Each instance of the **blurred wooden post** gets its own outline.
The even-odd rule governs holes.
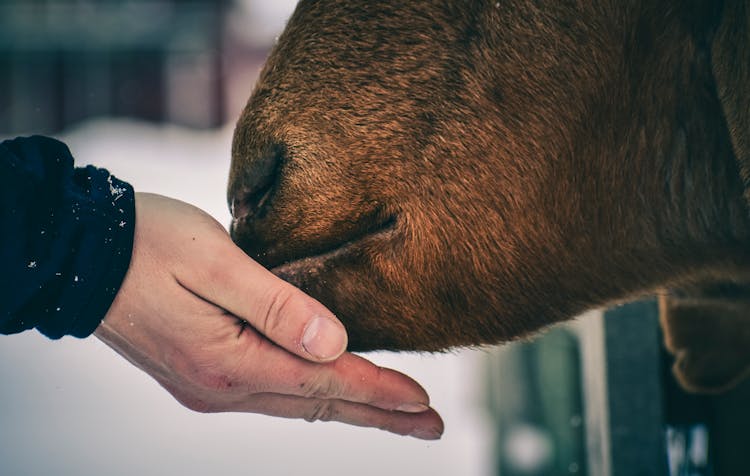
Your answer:
[[[581,340],[581,346],[589,471],[591,475],[612,476],[663,476],[668,474],[664,427],[664,410],[660,357],[661,342],[659,333],[657,304],[653,301],[644,301],[625,305],[602,312],[593,312],[582,318],[577,326]]]

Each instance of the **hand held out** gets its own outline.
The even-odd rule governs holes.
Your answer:
[[[346,352],[346,329],[323,305],[280,279],[246,256],[231,240],[222,226],[207,214],[183,202],[156,195],[140,193],[136,195],[136,231],[131,265],[112,307],[94,334],[154,378],[180,402],[198,412],[242,411],[286,417],[341,422],[384,429],[391,432],[426,439],[438,439],[444,426],[438,414],[430,408],[427,393],[411,378],[392,370],[380,368],[360,357]]]

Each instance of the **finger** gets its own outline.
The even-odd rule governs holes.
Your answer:
[[[421,413],[407,413],[384,410],[367,405],[338,400],[314,399],[285,395],[266,393],[255,395],[246,402],[238,403],[228,410],[245,412],[260,413],[272,416],[304,419],[311,422],[316,421],[336,421],[357,426],[378,428],[395,434],[412,436],[420,439],[431,440],[439,439],[444,432],[444,424],[438,413],[432,407]]]
[[[399,372],[377,366],[365,359],[347,352],[334,362],[323,364],[317,364],[309,362],[292,355],[270,342],[258,336],[259,342],[248,344],[252,347],[234,374],[245,381],[239,388],[245,388],[247,393],[280,393],[298,396],[326,399],[337,399],[366,404],[389,410],[399,410],[409,412],[420,412],[426,410],[429,405],[429,397],[425,390],[414,380]]]
[[[285,349],[306,359],[318,362],[327,362],[337,359],[346,349],[347,337],[345,328],[335,316],[323,305],[293,286],[277,277],[246,255],[226,237],[224,244],[213,248],[210,253],[197,247],[194,254],[195,262],[176,277],[183,285],[201,297],[225,309],[244,320],[269,339]]]

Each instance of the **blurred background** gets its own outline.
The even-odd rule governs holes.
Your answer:
[[[0,131],[5,133],[58,132],[87,119],[105,117],[125,117],[157,123],[168,123],[204,129],[220,127],[236,117],[244,102],[260,65],[296,2],[288,1],[196,1],[141,0],[119,1],[97,0],[4,0],[0,5],[0,104]]]
[[[370,353],[367,358],[412,375],[425,386],[447,425],[443,440],[429,443],[335,423],[310,423],[243,414],[200,415],[184,409],[156,383],[96,339],[49,341],[34,332],[0,339],[0,475],[359,475],[509,476],[574,475],[705,475],[736,474],[738,456],[749,419],[733,411],[747,401],[748,391],[721,400],[686,396],[672,382],[659,334],[655,303],[649,302],[589,313],[573,324],[554,328],[534,341],[481,350],[464,350],[442,355]],[[297,2],[290,0],[23,0],[0,0],[0,138],[33,133],[50,134],[68,143],[79,164],[93,163],[130,182],[136,189],[172,196],[199,206],[224,223],[229,223],[225,194],[233,126],[248,97],[265,58]]]

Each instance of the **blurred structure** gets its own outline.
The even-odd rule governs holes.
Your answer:
[[[506,476],[587,475],[586,437],[583,418],[582,367],[577,338],[567,326],[558,326],[548,331],[544,336],[529,342],[513,342],[496,349],[487,360],[487,376],[488,404],[496,429],[495,452],[498,475]]]
[[[750,474],[750,463],[746,457],[747,431],[750,421],[747,403],[750,398],[750,380],[721,395],[689,395],[678,385],[671,372],[672,360],[663,347],[658,320],[658,308],[655,301],[641,301],[587,314],[572,324],[556,327],[534,341],[512,343],[490,354],[486,364],[488,405],[496,428],[496,474],[503,476],[560,476],[565,475],[618,476],[730,476]]]
[[[225,123],[241,108],[250,92],[253,83],[245,81],[235,95],[228,91],[228,78],[240,79],[254,77],[273,38],[261,31],[254,35],[247,33],[257,30],[249,19],[254,19],[255,25],[264,24],[263,19],[251,14],[258,9],[257,2],[219,0],[11,0],[0,3],[0,109],[0,133],[5,135],[25,133],[54,133],[85,119],[105,116],[124,117],[203,128],[216,127]],[[232,28],[226,27],[231,17]]]

